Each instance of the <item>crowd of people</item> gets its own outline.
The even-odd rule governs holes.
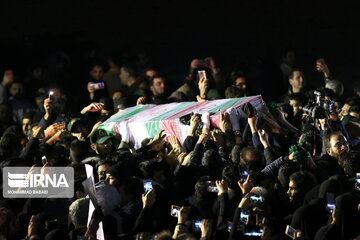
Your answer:
[[[163,129],[152,138],[144,139],[139,149],[133,149],[125,136],[115,136],[98,127],[116,112],[140,104],[162,104],[187,101],[204,101],[226,98],[239,98],[261,93],[253,85],[250,90],[248,73],[240,67],[236,68],[227,76],[217,66],[212,58],[192,60],[184,81],[175,91],[170,92],[169,80],[162,75],[161,70],[148,63],[123,61],[110,57],[89,63],[87,80],[70,82],[63,63],[51,71],[42,66],[33,67],[27,76],[18,76],[15,69],[3,69],[0,90],[0,167],[31,166],[47,167],[68,166],[74,169],[74,198],[0,198],[0,239],[97,239],[97,229],[102,229],[106,239],[276,239],[339,240],[360,239],[360,160],[360,85],[344,86],[343,82],[334,79],[324,59],[318,59],[314,66],[323,76],[322,87],[314,89],[308,87],[304,72],[296,67],[294,51],[286,51],[282,64],[278,67],[279,75],[276,93],[280,88],[284,93],[265,100],[270,117],[266,117],[250,103],[220,113],[219,129],[213,126],[208,114],[192,114],[189,122],[187,138],[182,143],[174,136],[165,136]],[[89,217],[89,194],[82,183],[87,178],[85,164],[93,165],[98,205]],[[343,96],[345,88],[354,90],[351,96]]]

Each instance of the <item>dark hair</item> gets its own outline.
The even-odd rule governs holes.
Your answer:
[[[334,100],[337,96],[337,95],[333,90],[328,88],[324,88],[323,91],[324,96],[328,97],[332,100]]]
[[[359,158],[360,160],[360,152],[358,151],[350,151],[352,152],[347,152],[343,153],[340,157],[343,164],[343,167],[345,172],[347,176],[352,177],[356,177],[356,173],[360,172],[360,163]]]
[[[247,79],[246,75],[240,72],[238,72],[236,73],[231,75],[230,78],[231,83],[235,84],[236,80],[236,79],[240,78],[244,78]]]
[[[227,183],[230,188],[233,189],[237,188],[237,183],[239,180],[239,170],[238,165],[232,164],[231,165],[227,165],[223,170],[222,172],[222,176],[223,180]]]
[[[78,163],[80,162],[88,156],[89,152],[89,146],[83,141],[81,141],[77,139],[76,139],[72,141],[70,145],[70,150],[71,156],[73,161]]]
[[[360,106],[358,105],[352,105],[349,110],[349,112],[351,112],[358,113],[359,115],[360,111]]]
[[[302,70],[298,69],[293,69],[289,75],[288,76],[289,79],[292,79],[294,76],[294,72],[301,72],[304,77],[304,72]]]
[[[284,187],[287,187],[290,180],[290,177],[293,173],[301,171],[300,170],[300,165],[297,163],[290,161],[285,161],[280,167],[278,172],[278,176],[280,184]]]
[[[95,169],[97,170],[99,166],[107,164],[110,166],[112,166],[116,163],[114,161],[107,159],[102,159],[96,163]]]
[[[124,70],[125,71],[128,73],[129,73],[129,75],[133,77],[137,77],[137,70],[135,66],[129,64],[125,64],[123,65],[122,66],[122,67]]]
[[[235,86],[228,86],[230,87],[226,88],[225,93],[225,97],[228,98],[236,98],[243,97],[244,95],[244,91],[241,90]]]
[[[162,162],[157,159],[154,159],[150,160],[144,161],[140,163],[139,167],[144,177],[149,179],[153,178],[154,175],[156,171],[164,170],[164,166]]]
[[[155,75],[154,77],[150,78],[150,81],[149,82],[151,87],[154,83],[154,79],[157,78],[162,78],[165,82],[165,77],[161,75]]]
[[[308,192],[311,189],[316,185],[316,179],[312,173],[305,171],[299,171],[301,172],[296,172],[291,175],[290,176],[289,180],[294,182],[301,192],[304,193]]]
[[[333,136],[342,136],[344,135],[340,132],[334,132],[327,134],[324,139],[324,144],[326,148],[330,148],[331,146],[330,141]]]
[[[289,100],[294,100],[299,102],[301,106],[305,105],[307,103],[308,99],[304,94],[299,92],[300,93],[293,93],[289,95]]]
[[[122,187],[124,191],[125,192],[130,195],[131,195],[135,198],[140,198],[144,191],[143,185],[140,179],[133,177],[134,178],[130,178],[124,179],[118,187]]]

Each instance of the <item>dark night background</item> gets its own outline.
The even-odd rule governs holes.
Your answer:
[[[315,71],[315,62],[317,58],[324,57],[336,79],[346,82],[347,91],[351,91],[351,83],[358,78],[360,72],[359,65],[360,37],[358,33],[360,23],[358,14],[360,7],[360,1],[329,2],[325,1],[286,1],[276,0],[262,1],[258,0],[246,1],[193,1],[155,0],[151,1],[93,0],[13,0],[0,3],[1,13],[0,64],[12,66],[21,73],[34,58],[46,55],[52,52],[63,51],[72,56],[79,54],[88,47],[95,47],[101,52],[111,53],[134,52],[145,52],[174,85],[179,85],[187,71],[191,59],[212,56],[224,73],[228,73],[236,62],[245,62],[254,75],[254,67],[260,63],[280,65],[282,51],[290,47],[295,49],[297,54],[297,66],[304,69],[309,81],[321,81],[321,76]],[[262,87],[271,88],[271,83],[264,82]],[[77,61],[76,56],[71,61]]]

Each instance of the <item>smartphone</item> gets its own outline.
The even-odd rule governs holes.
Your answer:
[[[326,210],[327,208],[328,213],[330,214],[334,211],[335,205],[335,198],[333,193],[326,193],[327,205]]]
[[[104,82],[96,82],[98,83],[93,83],[89,85],[92,87],[94,87],[95,92],[97,90],[99,90],[104,89],[105,85]]]
[[[242,183],[244,183],[246,180],[249,174],[248,171],[245,170],[241,171],[240,169],[239,177],[239,181]]]
[[[177,218],[181,207],[175,205],[171,205],[171,210],[170,214],[172,217],[176,217]]]
[[[54,93],[55,92],[51,91],[50,90],[48,98],[52,101],[54,101]]]
[[[229,222],[228,220],[227,225],[227,230],[230,232],[231,231],[233,226],[232,222]]]
[[[153,186],[151,181],[147,181],[143,183],[144,188],[144,192],[145,194],[153,189]]]
[[[360,191],[360,173],[358,173],[356,174],[355,183],[355,190]]]
[[[201,220],[194,220],[193,225],[193,230],[196,232],[200,232],[201,230],[201,223],[202,225]]]
[[[239,217],[240,223],[245,224],[243,225],[247,224],[249,218],[250,212],[250,210],[243,210],[243,208],[240,212],[240,216]]]
[[[262,196],[252,195],[251,195],[250,198],[254,203],[261,203],[265,200],[264,199]]]
[[[204,70],[200,71],[198,71],[199,80],[204,78],[204,79],[208,78],[206,76],[206,71]]]
[[[285,234],[290,237],[290,238],[295,239],[296,237],[297,230],[292,227],[289,225],[286,226]]]
[[[263,233],[263,229],[261,227],[253,226],[245,226],[244,235],[246,236],[257,237],[261,237],[262,233]]]
[[[213,181],[208,181],[206,182],[207,186],[207,191],[210,192],[219,192],[218,188],[217,187],[215,182]]]
[[[44,154],[44,156],[42,156],[42,161],[43,167],[47,162],[47,158]]]

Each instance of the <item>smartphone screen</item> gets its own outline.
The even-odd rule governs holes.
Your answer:
[[[210,192],[217,192],[219,191],[217,187],[215,182],[211,181],[207,181],[207,191]]]
[[[257,237],[261,237],[262,233],[263,233],[263,229],[260,227],[245,227],[244,235],[246,236]]]
[[[42,163],[44,166],[47,162],[47,158],[44,154],[44,156],[42,156]]]
[[[54,101],[54,93],[55,92],[51,91],[49,92],[49,96],[48,96],[51,101]]]
[[[247,224],[250,213],[250,210],[241,210],[240,213],[240,219],[239,219],[242,224]]]
[[[153,186],[151,181],[148,181],[143,183],[144,189],[145,194],[153,189]]]
[[[199,80],[205,78],[206,80],[206,71],[204,70],[200,71],[198,71]]]
[[[227,228],[229,232],[231,231],[233,226],[232,222],[229,222],[228,220],[227,224]]]
[[[180,209],[180,207],[175,205],[171,205],[171,211],[170,215],[173,217],[176,217],[177,219]]]
[[[358,173],[356,174],[355,183],[355,190],[360,191],[360,173]]]
[[[296,238],[296,229],[295,229],[289,225],[286,226],[285,234],[291,238],[294,239]]]
[[[330,212],[330,214],[334,211],[335,205],[335,198],[333,193],[326,193],[327,205],[327,210],[329,214]]]
[[[242,171],[240,171],[239,178],[240,176],[239,181],[242,183],[244,183],[246,180],[249,174],[248,171],[244,170]]]
[[[262,196],[252,195],[251,194],[250,199],[255,203],[262,203],[264,200]]]
[[[201,231],[201,223],[202,225],[201,220],[195,220],[193,224],[193,227],[194,231],[199,232]]]

